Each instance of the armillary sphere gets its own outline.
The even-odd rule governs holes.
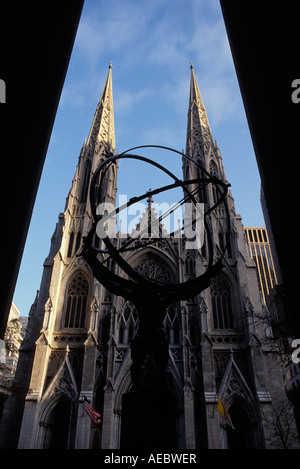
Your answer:
[[[145,303],[145,297],[149,298],[153,302],[167,305],[176,301],[189,299],[202,291],[209,286],[211,279],[222,269],[222,258],[226,249],[226,245],[219,259],[214,262],[213,244],[211,232],[209,228],[208,215],[223,203],[227,226],[226,240],[229,241],[229,213],[227,203],[227,195],[229,184],[225,183],[214,175],[209,174],[200,163],[194,160],[190,156],[171,148],[157,145],[136,146],[117,155],[108,154],[95,171],[91,181],[89,194],[92,214],[94,221],[90,231],[83,241],[83,248],[80,254],[91,267],[96,278],[113,294],[120,295],[136,304]],[[99,221],[105,222],[123,210],[124,206],[119,207],[107,214],[101,216],[97,212],[97,203],[106,173],[111,166],[121,159],[127,159],[138,160],[157,168],[170,177],[170,184],[164,186],[130,199],[126,206],[127,207],[148,197],[174,188],[181,187],[184,195],[181,203],[191,202],[195,207],[198,201],[196,196],[200,188],[204,188],[210,184],[214,185],[218,200],[208,207],[205,203],[204,214],[204,225],[206,233],[207,247],[207,260],[206,271],[200,276],[178,283],[169,283],[150,278],[140,272],[129,264],[122,255],[128,251],[141,249],[158,240],[142,238],[138,243],[136,239],[128,239],[123,243],[115,244],[108,235],[103,236],[104,249],[97,249],[93,243],[95,237],[96,227]],[[144,156],[134,154],[130,152],[142,148],[158,148],[178,154],[200,170],[197,174],[201,174],[201,177],[183,181],[162,165]],[[105,265],[108,258],[112,259],[128,277],[121,277]],[[198,188],[195,190],[188,189],[191,183]],[[99,260],[99,253],[105,256]]]

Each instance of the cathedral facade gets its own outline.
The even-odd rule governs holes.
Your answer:
[[[114,154],[115,149],[111,66],[96,110],[89,135],[82,148],[64,212],[60,214],[52,237],[49,255],[45,260],[40,289],[30,313],[27,335],[21,348],[14,393],[7,402],[1,425],[1,446],[41,449],[62,448],[105,449],[122,447],[122,396],[130,391],[132,383],[130,374],[131,358],[130,342],[137,330],[139,319],[133,303],[111,293],[95,279],[90,268],[80,254],[82,239],[90,230],[92,219],[88,193],[91,177],[107,152]],[[209,222],[216,256],[227,246],[223,270],[214,277],[209,287],[195,297],[169,306],[165,311],[164,326],[169,342],[168,372],[172,378],[171,386],[176,407],[174,429],[177,449],[216,448],[281,448],[281,431],[290,432],[290,428],[279,430],[274,409],[285,402],[285,390],[278,356],[266,341],[263,321],[256,321],[263,313],[263,303],[257,285],[256,268],[249,251],[240,215],[236,214],[233,197],[229,191],[230,238],[226,238],[226,218],[221,208],[210,215]],[[183,239],[170,236],[160,240],[136,254],[128,254],[128,260],[137,270],[154,279],[179,282],[198,276],[204,271],[207,261],[205,246],[198,250],[186,250]],[[186,153],[201,164],[209,173],[226,182],[220,151],[213,137],[192,66],[187,128]],[[115,162],[106,173],[99,202],[116,203],[118,166]],[[198,193],[200,203],[212,203],[216,195],[210,186]],[[183,176],[185,180],[196,178],[195,167],[183,160]],[[87,399],[101,416],[101,422],[91,419],[83,405]],[[150,197],[147,209],[140,222],[144,223],[152,210]],[[218,402],[225,406],[230,418],[219,412]],[[120,236],[117,243],[125,242]]]

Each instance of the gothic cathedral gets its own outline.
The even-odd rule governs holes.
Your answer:
[[[138,318],[133,304],[109,293],[93,276],[90,268],[78,253],[91,225],[91,211],[88,194],[91,177],[107,152],[115,153],[114,119],[112,87],[112,71],[110,67],[102,94],[96,110],[89,135],[81,150],[74,178],[66,202],[64,213],[60,214],[51,242],[50,252],[44,263],[44,269],[39,292],[30,312],[28,332],[21,349],[14,391],[5,406],[1,429],[1,445],[5,447],[44,449],[55,448],[112,449],[121,448],[122,396],[131,389],[130,368],[131,364],[130,341],[137,330]],[[176,407],[174,430],[177,449],[216,448],[281,448],[280,435],[275,423],[274,406],[285,399],[284,383],[278,358],[264,339],[264,325],[257,318],[263,315],[263,307],[257,283],[255,263],[251,259],[240,216],[236,214],[233,197],[229,191],[230,239],[225,239],[225,216],[220,208],[210,217],[210,224],[215,251],[221,250],[228,243],[222,271],[213,278],[210,286],[197,296],[170,306],[165,312],[164,327],[169,340],[168,370],[172,378],[172,390]],[[169,237],[140,251],[140,256],[132,259],[132,264],[139,270],[154,278],[178,282],[200,274],[206,262],[205,249],[189,251],[183,249],[182,238]],[[188,113],[186,154],[199,161],[208,172],[226,182],[220,151],[213,137],[192,66]],[[113,164],[107,172],[99,202],[116,203],[118,164]],[[82,404],[87,400],[101,416],[101,422],[91,419]],[[183,166],[183,179],[193,178],[194,167],[185,159]],[[200,196],[202,202],[212,201],[216,194],[208,187]],[[226,422],[219,411],[218,403],[230,414]]]

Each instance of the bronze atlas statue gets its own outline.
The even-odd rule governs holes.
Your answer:
[[[132,389],[123,397],[121,447],[133,447],[157,449],[174,447],[174,409],[172,405],[172,397],[168,382],[167,366],[169,354],[167,337],[164,329],[163,322],[167,306],[176,302],[193,298],[209,286],[212,279],[222,268],[222,258],[227,248],[214,262],[214,250],[208,216],[219,206],[223,204],[227,227],[226,240],[230,232],[229,215],[226,198],[229,185],[206,171],[199,162],[187,155],[171,148],[153,145],[132,148],[118,155],[108,154],[95,171],[91,182],[89,195],[93,222],[90,232],[83,240],[83,248],[80,253],[91,268],[96,279],[113,294],[130,301],[135,305],[139,320],[138,330],[130,345],[132,362],[131,371]],[[190,219],[193,228],[197,221],[197,214],[202,217],[206,238],[207,263],[206,269],[200,276],[178,283],[170,283],[148,277],[129,264],[123,255],[130,250],[138,251],[158,241],[156,237],[147,236],[128,238],[122,243],[114,243],[105,227],[109,221],[122,211],[137,202],[174,188],[182,188],[183,197],[179,204],[189,203],[193,208],[194,216]],[[139,196],[131,198],[125,206],[116,207],[108,213],[99,214],[97,207],[102,183],[111,165],[122,159],[139,160],[145,164],[154,166],[170,178],[170,183],[162,187],[148,191]],[[194,175],[200,176],[187,180],[182,180],[153,159],[130,153],[139,148],[158,148],[181,156],[183,160],[188,159],[195,167]],[[212,183],[215,196],[212,204],[202,204],[203,210],[199,212],[199,192]],[[108,267],[113,264],[107,260],[112,260],[123,271],[123,276],[118,275],[114,270]],[[97,233],[103,239],[99,249],[93,242]]]

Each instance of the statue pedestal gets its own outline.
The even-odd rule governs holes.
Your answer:
[[[156,390],[147,388],[130,392],[123,395],[122,402],[121,429],[121,436],[120,449],[136,449],[153,451],[157,450],[176,449],[176,412],[175,399],[172,393],[167,390]]]

